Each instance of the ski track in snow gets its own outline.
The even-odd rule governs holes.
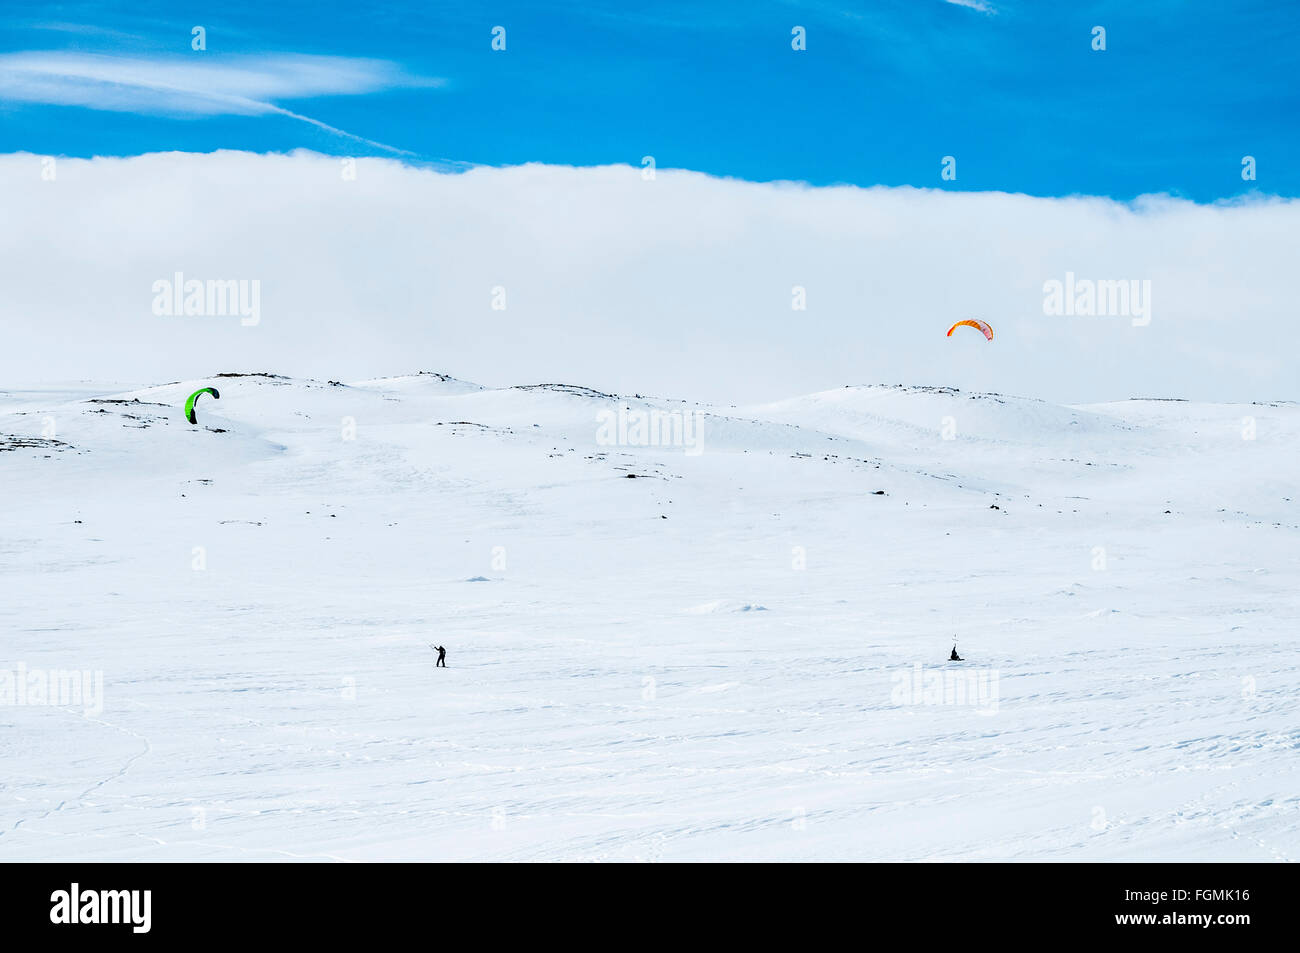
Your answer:
[[[1296,860],[1300,852],[1300,729],[1293,702],[1300,680],[1292,639],[1300,613],[1300,522],[1292,490],[1300,407],[1135,400],[1084,407],[926,387],[850,387],[757,407],[714,407],[635,397],[629,407],[703,414],[703,450],[599,444],[597,414],[621,399],[567,384],[494,390],[432,374],[337,385],[252,375],[110,393],[90,387],[0,394],[0,460],[11,505],[0,530],[2,670],[103,672],[103,711],[75,704],[0,703],[0,859],[9,860],[1068,860]],[[997,686],[993,698],[898,697],[914,679],[959,672]],[[211,383],[223,396],[198,402],[198,427],[180,417],[185,395]],[[435,669],[430,643],[448,646],[448,669]],[[946,664],[954,634],[965,663]]]

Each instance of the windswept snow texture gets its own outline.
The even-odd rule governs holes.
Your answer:
[[[0,395],[0,460],[6,503],[1,529],[0,860],[1294,860],[1300,858],[1300,652],[1300,520],[1295,497],[1300,408],[1292,404],[1211,405],[1145,399],[1079,408],[941,388],[859,386],[743,409],[628,398],[629,414],[657,410],[702,428],[699,447],[611,445],[597,414],[620,412],[621,398],[568,384],[490,389],[430,374],[347,384],[263,375],[188,380],[126,393],[89,385]],[[103,700],[20,696],[17,679],[75,670],[103,676]],[[196,427],[181,417],[185,395],[210,384],[222,398],[200,402]],[[446,645],[448,668],[435,670],[433,644]],[[965,663],[946,663],[955,636]]]

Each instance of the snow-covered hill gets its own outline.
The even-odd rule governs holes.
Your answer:
[[[564,383],[490,389],[434,373],[345,384],[252,373],[121,391],[89,384],[0,394],[0,468],[8,501],[0,528],[0,859],[933,859],[1297,859],[1300,846],[1300,730],[1293,715],[1300,665],[1292,646],[1300,611],[1300,524],[1294,486],[1300,407],[1135,400],[1080,408],[934,387],[850,387],[752,408],[611,395]],[[40,698],[36,689],[75,669],[83,698]],[[196,427],[180,414],[186,395],[205,385],[222,395],[198,401]],[[430,642],[448,647],[448,669],[434,669]],[[964,663],[945,663],[955,634]]]

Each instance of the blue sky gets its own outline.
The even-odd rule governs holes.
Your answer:
[[[338,155],[395,155],[417,163],[636,165],[652,154],[658,165],[749,179],[1014,191],[1038,195],[1097,194],[1124,199],[1159,191],[1206,202],[1252,192],[1300,195],[1300,174],[1293,159],[1300,144],[1300,9],[1292,3],[1031,3],[1012,0],[887,0],[859,3],[646,3],[589,1],[580,3],[311,3],[247,4],[126,3],[7,5],[0,21],[0,151],[79,156],[236,149],[264,152],[305,148]],[[941,158],[957,158],[957,180],[940,180]],[[191,51],[191,27],[205,27],[207,51]],[[806,27],[807,51],[791,50],[791,28]],[[1241,160],[1254,155],[1259,179],[1242,181]],[[506,52],[491,50],[491,29],[506,27]],[[1106,28],[1106,51],[1090,48],[1096,24]]]

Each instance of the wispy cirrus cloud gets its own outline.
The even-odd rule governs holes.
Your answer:
[[[80,37],[89,37],[117,41],[139,41],[143,39],[140,34],[118,30],[103,25],[60,21],[38,20],[19,21],[10,23],[11,28],[74,35]]]
[[[988,14],[993,14],[997,12],[995,8],[984,0],[945,0],[946,3],[967,8]]]
[[[0,54],[0,101],[85,107],[99,110],[190,118],[223,115],[275,115],[302,121],[332,133],[394,152],[405,151],[369,140],[282,106],[278,102],[342,95],[362,95],[400,88],[443,86],[442,79],[413,76],[394,63],[380,60],[296,54],[268,54],[225,57],[208,61],[182,57],[137,58],[77,52],[31,51]]]

